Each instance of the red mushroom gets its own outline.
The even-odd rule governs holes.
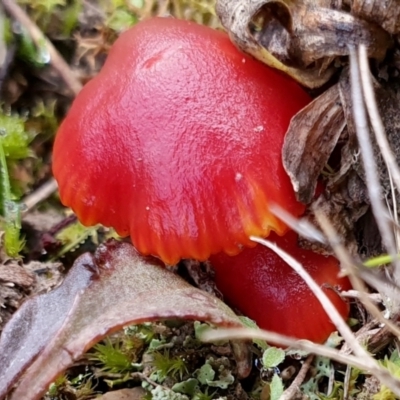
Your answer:
[[[231,255],[237,254],[243,246],[253,246],[249,235],[267,236],[272,229],[282,235],[288,228],[267,210],[270,203],[277,203],[296,217],[304,212],[304,206],[296,201],[290,181],[282,166],[281,153],[284,136],[292,116],[310,101],[309,96],[291,79],[242,53],[232,44],[226,34],[191,22],[173,19],[154,18],[140,23],[120,36],[113,46],[101,73],[85,86],[74,102],[56,137],[53,156],[53,171],[59,186],[61,201],[73,209],[82,223],[88,225],[99,223],[113,227],[121,236],[130,235],[135,247],[143,254],[152,254],[171,264],[182,258],[208,259],[209,255],[223,251]]]
[[[320,343],[324,342],[335,328],[318,300],[300,276],[273,251],[261,244],[255,247],[248,249],[233,257],[223,254],[213,255],[210,260],[215,270],[217,286],[221,291],[227,302],[257,322],[258,327],[301,339],[306,339]],[[338,261],[333,257],[327,257],[298,247],[296,234],[291,230],[282,237],[272,233],[268,238],[300,262],[317,283],[321,285],[330,299],[344,318],[348,315],[349,308],[347,303],[340,298],[335,289],[350,289],[350,284],[347,278],[338,278],[339,268]]]

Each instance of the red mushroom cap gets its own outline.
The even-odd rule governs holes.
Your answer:
[[[259,327],[268,330],[301,339],[306,339],[320,343],[324,342],[332,332],[336,329],[318,300],[300,276],[273,251],[261,245],[245,250],[233,258],[222,253],[211,257],[210,261],[215,269],[217,286],[221,291],[228,303],[237,308],[246,315],[256,321]],[[347,278],[338,278],[339,262],[333,257],[327,257],[298,247],[296,234],[291,231],[280,237],[272,232],[267,240],[272,241],[300,262],[317,283],[323,287],[325,292],[343,317],[347,317],[349,310],[348,304],[339,297],[334,288],[346,290],[351,288]]]
[[[130,235],[133,243],[141,253],[155,255],[171,265],[182,258],[208,259],[209,255],[223,251],[229,254],[237,254],[243,246],[254,246],[248,237],[252,235],[267,236],[271,229],[283,235],[287,227],[269,212],[268,204],[277,203],[296,216],[304,212],[304,206],[298,202],[282,165],[281,152],[284,136],[292,116],[310,101],[309,96],[291,79],[267,67],[236,49],[226,34],[191,22],[173,19],[154,18],[140,23],[120,36],[113,46],[101,72],[85,86],[74,102],[56,137],[53,156],[53,171],[59,186],[62,202],[73,209],[84,225],[101,224],[114,227],[121,236]]]

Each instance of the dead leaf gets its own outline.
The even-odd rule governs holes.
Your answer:
[[[348,250],[356,254],[358,246],[356,232],[356,222],[367,212],[369,205],[363,170],[358,154],[358,144],[353,122],[349,75],[346,69],[342,72],[338,83],[326,91],[301,111],[292,120],[285,141],[283,149],[283,164],[290,178],[299,200],[310,204],[305,217],[315,225],[314,210],[316,209],[323,213],[333,224],[337,233],[347,245]],[[317,198],[312,200],[318,180],[324,168],[332,158],[334,151],[337,164],[323,175],[324,180],[323,193]],[[323,253],[329,252],[328,247],[302,240],[302,246]]]
[[[382,245],[378,229],[371,213],[367,213],[369,206],[369,201],[366,188],[367,184],[363,167],[361,162],[353,118],[353,110],[350,87],[349,72],[345,69],[342,73],[337,86],[340,96],[340,102],[343,108],[345,127],[339,139],[340,145],[340,161],[339,170],[325,177],[325,193],[310,205],[310,211],[306,217],[314,221],[312,210],[319,209],[329,218],[339,236],[353,254],[360,253],[364,256],[369,257],[377,256],[385,251]],[[375,94],[381,118],[384,125],[388,141],[396,157],[397,163],[400,164],[400,146],[398,112],[400,105],[400,83],[392,79],[389,83],[374,81]],[[375,161],[378,169],[383,197],[393,215],[398,212],[398,206],[394,206],[394,197],[399,204],[399,199],[397,193],[393,197],[391,181],[384,160],[371,129],[370,129]],[[314,185],[312,172],[305,168],[304,177],[292,166],[291,175],[294,185],[301,183],[306,185],[306,180],[310,179],[309,185]],[[284,154],[286,162],[290,166],[291,154],[295,154],[296,146],[292,145],[293,149],[288,148]],[[312,165],[313,160],[312,155],[304,153],[303,165]],[[299,165],[298,169],[301,171],[302,164],[295,160]],[[302,117],[306,120],[306,115]]]
[[[349,55],[349,46],[357,46],[364,43],[367,46],[369,57],[381,60],[383,59],[389,46],[392,44],[390,37],[385,31],[377,26],[343,11],[320,7],[313,7],[309,1],[302,4],[298,2],[292,13],[294,19],[293,24],[293,28],[296,33],[293,37],[289,51],[293,58],[301,61],[306,67],[313,62],[326,58]]]
[[[37,296],[25,302],[6,326],[0,339],[0,400],[4,397],[20,376],[21,378],[14,392],[9,396],[9,400],[38,400],[46,391],[50,383],[94,344],[105,336],[127,325],[147,321],[176,318],[206,321],[216,325],[231,326],[241,326],[239,319],[224,303],[214,297],[191,286],[179,277],[160,266],[157,260],[140,256],[130,244],[112,241],[105,245],[101,245],[94,256],[86,254],[77,259],[61,286],[49,293]]]
[[[351,170],[342,184],[338,185],[334,193],[326,192],[317,198],[310,206],[310,210],[306,217],[315,225],[318,225],[314,216],[314,210],[321,212],[328,218],[335,230],[337,237],[340,238],[341,242],[346,244],[346,248],[352,255],[356,255],[358,251],[358,246],[356,234],[357,227],[356,223],[367,211],[369,207],[369,203],[367,193],[365,186],[357,173],[353,170]],[[317,252],[332,254],[332,248],[328,247],[313,245],[302,247],[310,248]]]
[[[314,195],[318,177],[327,163],[346,125],[341,101],[338,86],[334,85],[302,110],[292,119],[286,135],[282,152],[283,164],[286,171],[291,179],[298,200],[307,204],[311,201]]]
[[[400,0],[352,0],[351,10],[352,14],[364,19],[378,24],[391,34],[396,34],[400,33]]]
[[[389,34],[377,25],[356,17],[345,11],[328,8],[328,2],[323,0],[316,1],[304,0],[241,0],[237,1],[227,0],[217,0],[216,9],[223,25],[229,33],[231,38],[238,47],[270,66],[281,70],[309,88],[319,87],[328,81],[336,70],[332,63],[337,57],[349,54],[349,46],[355,46],[359,44],[366,44],[370,58],[382,59],[392,42]]]

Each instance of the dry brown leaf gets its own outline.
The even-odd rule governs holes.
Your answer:
[[[160,266],[158,260],[141,257],[131,245],[114,241],[99,247],[94,257],[86,253],[77,260],[61,286],[51,292],[37,296],[25,302],[6,326],[0,339],[0,400],[4,397],[18,378],[21,378],[14,392],[8,396],[9,400],[38,400],[46,391],[50,383],[95,343],[107,335],[127,325],[147,321],[176,318],[206,321],[217,325],[228,326],[241,326],[239,319],[225,304],[211,295],[193,287],[176,275]]]
[[[391,34],[396,34],[400,33],[400,0],[351,0],[351,10],[352,14],[363,19],[374,22],[378,24]]]
[[[291,121],[288,131],[286,135],[282,152],[283,162],[286,171],[291,179],[298,200],[307,204],[311,201],[314,195],[318,177],[327,163],[336,144],[346,125],[341,101],[338,86],[334,85],[297,114]]]
[[[293,21],[293,25],[292,29],[297,33],[292,38],[290,44],[289,53],[292,59],[300,60],[305,67],[316,61],[330,57],[343,56],[349,54],[348,46],[356,46],[363,43],[367,46],[369,57],[381,60],[384,58],[387,49],[391,44],[390,36],[382,29],[376,25],[355,17],[345,12],[331,9],[313,6],[309,1],[304,3],[298,2],[292,11]]]
[[[290,177],[294,188],[300,201],[310,203],[309,210],[306,216],[312,223],[316,223],[313,210],[317,209],[325,214],[333,224],[338,234],[347,244],[348,248],[354,255],[357,251],[356,223],[366,212],[369,205],[362,167],[358,158],[358,146],[352,118],[352,108],[350,98],[350,85],[348,73],[346,69],[341,75],[338,83],[326,91],[300,112],[292,120],[285,141],[283,149],[283,160],[284,166]],[[333,165],[335,171],[324,174],[324,189],[322,194],[316,199],[311,202],[317,184],[318,178],[335,151],[338,165]],[[314,243],[301,242],[303,246],[321,252],[326,252],[327,248]]]
[[[318,1],[302,0],[295,1],[291,0],[218,0],[216,7],[217,12],[223,24],[238,47],[270,66],[281,70],[306,86],[312,88],[320,87],[329,80],[336,69],[331,66],[336,57],[346,55],[350,52],[348,46],[355,46],[362,43],[367,47],[369,56],[373,58],[382,59],[392,42],[389,34],[377,25],[358,18],[346,12],[329,8],[330,2],[322,0]]]

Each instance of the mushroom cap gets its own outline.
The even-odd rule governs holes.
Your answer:
[[[215,270],[215,279],[217,287],[222,293],[226,301],[257,322],[260,328],[280,333],[294,338],[310,340],[322,344],[336,328],[318,300],[301,277],[272,250],[262,245],[258,245],[253,248],[246,249],[238,255],[231,257],[223,253],[212,256],[210,260]],[[340,269],[338,260],[333,257],[329,257],[298,247],[296,232],[290,231],[281,237],[271,232],[269,239],[296,259],[322,288],[333,303],[341,315],[346,318],[349,311],[349,306],[337,293],[335,289],[349,290],[351,286],[347,278],[338,277]]]
[[[288,228],[267,210],[270,203],[277,203],[296,217],[304,211],[304,206],[297,201],[289,179],[282,166],[281,151],[285,134],[292,116],[310,101],[309,96],[291,79],[242,53],[230,41],[227,34],[191,22],[167,18],[155,18],[141,22],[121,35],[112,47],[101,72],[82,89],[60,127],[54,144],[53,171],[59,186],[61,201],[73,209],[82,223],[89,226],[99,223],[112,227],[122,236],[130,235],[134,245],[141,253],[155,255],[171,265],[182,258],[206,259],[211,255],[222,251],[232,255],[238,253],[243,246],[253,246],[249,235],[267,236],[271,229],[282,235]]]

